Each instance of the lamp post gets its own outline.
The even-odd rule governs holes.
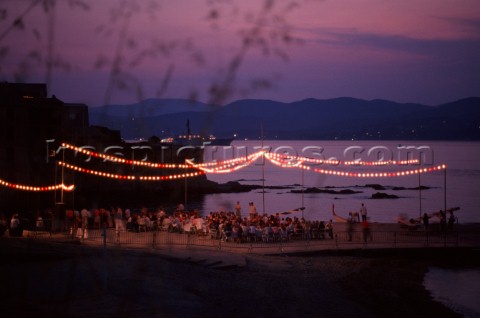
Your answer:
[[[61,193],[60,202],[58,203],[63,204],[64,202],[64,170],[64,166],[62,163],[61,174],[61,183],[62,185],[61,189]],[[64,164],[65,160],[65,147],[62,147],[62,161]]]
[[[187,210],[188,193],[187,176],[188,167],[187,169],[187,162],[185,158],[185,183],[184,196],[184,200],[185,204],[184,205],[184,209]]]
[[[265,213],[265,168],[265,161],[264,142],[263,123],[261,123],[261,141],[262,161],[262,206],[262,211],[264,215]]]
[[[419,213],[420,219],[422,216],[422,199],[421,182],[421,174],[419,171],[418,176],[418,180],[419,196]]]
[[[444,165],[444,204],[445,216],[447,212],[447,172],[446,165]]]
[[[304,170],[305,169],[301,168],[302,174],[302,191],[301,202],[302,214],[302,218],[304,218]]]

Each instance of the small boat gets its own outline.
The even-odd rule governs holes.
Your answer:
[[[211,134],[207,136],[203,135],[197,135],[187,134],[185,135],[178,135],[173,141],[173,143],[185,145],[205,146],[216,145],[229,146],[234,139],[235,138],[218,138]]]
[[[191,134],[189,120],[187,120],[187,134],[178,135],[175,137],[171,137],[161,140],[162,143],[166,143],[180,145],[205,146],[217,146],[215,145],[224,146],[229,146],[234,139],[235,138],[218,138],[212,134],[207,135],[197,134]]]
[[[336,223],[348,223],[348,219],[345,218],[337,215],[335,212],[334,204],[332,204],[332,214]]]
[[[302,211],[306,210],[305,209],[305,207],[301,207],[299,208],[294,209],[287,211],[281,212],[280,214],[286,215],[291,214]]]
[[[417,219],[408,219],[407,215],[405,214],[400,214],[396,219],[397,222],[401,227],[410,229],[411,230],[415,230],[420,227],[420,222],[419,218]]]

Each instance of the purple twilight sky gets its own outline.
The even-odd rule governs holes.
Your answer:
[[[82,102],[94,107],[106,103],[125,104],[148,98],[195,98],[204,102],[226,103],[241,98],[260,98],[288,102],[309,98],[330,98],[347,96],[366,99],[387,99],[399,102],[414,102],[436,105],[471,96],[480,96],[480,2],[476,0],[405,0],[401,1],[367,0],[180,0],[171,1],[134,0],[2,0],[0,4],[0,79],[4,81],[45,82],[49,84],[49,93],[67,102]]]

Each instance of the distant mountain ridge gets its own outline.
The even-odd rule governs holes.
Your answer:
[[[171,113],[186,112],[192,111],[193,112],[206,112],[215,110],[216,106],[208,105],[204,103],[195,101],[180,99],[155,99],[147,99],[135,104],[119,105],[110,105],[98,107],[90,107],[90,114],[113,116],[124,116],[149,117],[163,115]]]
[[[330,99],[309,99],[288,103],[266,100],[249,99],[239,100],[223,106],[218,106],[178,99],[148,99],[137,104],[96,107],[90,107],[90,123],[120,130],[124,139],[141,138],[148,138],[152,136],[165,137],[186,133],[186,123],[188,119],[192,133],[214,134],[218,137],[232,137],[235,133],[238,139],[259,139],[262,125],[265,139],[304,139],[349,140],[353,139],[364,140],[412,140],[480,140],[480,97],[472,97],[436,106],[430,106],[413,103],[401,103],[378,99],[370,101],[347,97]]]

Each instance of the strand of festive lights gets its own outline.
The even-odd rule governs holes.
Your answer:
[[[48,186],[31,186],[18,184],[14,184],[0,179],[0,185],[6,187],[19,190],[36,192],[53,191],[54,191],[62,189],[66,191],[71,191],[74,189],[74,185],[70,185],[68,186],[64,184],[60,184]]]
[[[199,171],[190,173],[185,173],[172,175],[158,176],[144,176],[126,175],[114,174],[106,172],[95,170],[88,169],[74,165],[69,164],[58,160],[57,164],[66,168],[72,170],[83,173],[90,174],[101,177],[122,180],[135,180],[156,181],[160,181],[191,177],[200,176],[203,172]]]
[[[258,152],[250,155],[250,156],[227,160],[219,162],[211,162],[199,164],[194,164],[190,161],[186,162],[197,169],[201,169],[207,173],[226,173],[238,170],[253,162],[259,157],[263,155],[271,162],[276,165],[285,168],[299,168],[307,170],[311,170],[310,166],[304,165],[305,162],[319,164],[326,164],[337,165],[341,164],[346,165],[376,166],[395,165],[418,164],[418,160],[390,161],[369,162],[361,161],[350,161],[342,162],[338,160],[324,160],[301,157],[295,157],[287,155],[283,155],[274,153],[269,153],[262,151]],[[231,169],[229,167],[236,165],[243,160],[243,164]]]
[[[445,170],[447,165],[440,165],[432,167],[405,171],[387,172],[353,172],[332,170],[316,168],[312,171],[323,174],[339,176],[348,177],[368,178],[375,177],[399,177],[411,175],[417,175],[423,173],[427,173],[436,171]]]
[[[317,159],[305,157],[286,155],[275,153],[266,153],[265,155],[276,160],[281,161],[295,161],[306,162],[316,164],[342,165],[352,165],[373,166],[396,165],[401,165],[420,164],[418,159],[405,160],[397,161],[393,160],[381,161],[369,161],[353,160],[349,161],[331,160]]]
[[[218,162],[220,161],[207,162],[195,164],[194,165],[196,168],[214,166],[226,166],[230,165],[233,166],[243,162],[251,161],[253,157],[254,158],[257,158],[263,155],[263,151],[259,151],[259,152],[254,153],[247,156],[237,157],[239,158],[230,159],[222,161]],[[191,160],[189,164],[192,164]]]
[[[60,161],[56,164],[78,172],[90,174],[102,177],[124,180],[160,181],[195,177],[207,173],[230,173],[241,169],[255,162],[259,157],[263,156],[276,165],[285,168],[298,168],[307,170],[311,170],[311,167],[303,164],[304,163],[356,165],[373,166],[396,165],[418,164],[419,160],[389,161],[370,162],[358,161],[349,161],[343,162],[336,160],[324,160],[268,153],[264,151],[260,151],[245,157],[227,160],[220,162],[213,162],[197,164],[190,160],[186,160],[186,164],[165,164],[153,163],[141,161],[129,160],[95,152],[63,143],[62,147],[73,150],[87,155],[105,159],[117,163],[150,167],[155,168],[194,168],[199,171],[172,175],[158,176],[146,176],[124,175],[115,174],[83,168]],[[446,169],[446,164],[427,168],[403,171],[387,172],[353,172],[314,168],[313,171],[318,173],[330,175],[349,177],[367,178],[374,177],[398,177],[432,172]],[[48,186],[32,186],[10,183],[0,179],[0,186],[6,187],[19,190],[36,192],[47,191],[54,191],[62,189],[66,191],[72,191],[75,185],[70,185],[60,184]]]
[[[190,160],[186,160],[187,164],[206,173],[230,173],[241,169],[249,165],[255,161],[261,156],[263,155],[263,152],[258,152],[248,156],[245,158],[240,158],[214,163],[218,166],[211,168],[206,168],[207,165],[203,164],[195,164]],[[212,165],[212,163],[208,163],[208,167]],[[238,163],[243,161],[243,163],[239,164]]]
[[[231,159],[220,162],[211,162],[196,164],[192,166],[198,169],[202,167],[213,166],[217,166],[211,171],[217,171],[228,172],[229,170],[227,166],[232,166],[236,165],[240,162],[250,162],[252,158],[257,158],[263,154],[271,160],[276,160],[279,166],[288,167],[294,165],[290,163],[279,163],[282,161],[294,161],[304,163],[320,164],[339,165],[383,166],[386,165],[400,165],[419,164],[419,160],[415,159],[398,161],[393,160],[383,161],[367,161],[355,160],[343,162],[339,160],[331,160],[317,159],[273,153],[268,153],[262,150],[248,156]],[[99,158],[122,164],[143,166],[153,168],[168,168],[172,169],[179,168],[187,168],[193,165],[179,164],[174,164],[156,163],[144,161],[130,160],[102,153],[95,152],[84,148],[74,146],[66,143],[62,143],[62,147],[66,149],[73,150],[82,154]]]
[[[306,170],[311,170],[311,167],[303,164],[305,162],[321,164],[319,163],[339,165],[337,164],[350,165],[373,166],[396,165],[418,164],[419,160],[391,161],[368,162],[360,161],[349,161],[343,162],[336,160],[324,160],[314,159],[303,157],[295,157],[283,155],[267,153],[264,155],[274,164],[283,168],[300,168]],[[322,169],[315,169],[318,170],[328,170]]]
[[[203,174],[203,172],[199,171],[196,172],[179,174],[175,175],[159,176],[141,176],[140,175],[139,180],[150,181],[161,181],[179,179],[189,178],[199,176]]]
[[[267,153],[265,154],[269,159],[274,160],[281,161],[296,162],[294,161],[301,162],[306,162],[316,164],[324,164],[337,165],[341,163],[339,160],[330,160],[316,159],[304,157],[295,156],[279,154],[277,153]]]
[[[271,154],[266,153],[265,156],[270,162],[274,164],[283,168],[298,168],[303,165],[301,161],[296,161],[294,162],[289,160],[287,161],[281,162],[283,161],[278,160],[278,157]]]
[[[338,165],[342,164],[348,166],[354,165],[367,166],[405,165],[410,164],[419,164],[418,159],[410,160],[396,161],[392,160],[388,161],[371,162],[359,161],[348,161],[342,162],[338,160],[324,160],[301,157],[296,157],[287,155],[283,155],[275,153],[268,153],[263,150],[245,157],[227,160],[219,162],[212,162],[199,164],[195,164],[191,161],[187,161],[188,164],[207,173],[230,173],[245,167],[255,161],[258,157],[263,156],[272,163],[283,168],[298,168],[311,171],[312,167],[304,164],[305,162],[319,164],[327,164]],[[403,176],[412,174],[429,172],[439,170],[437,166],[434,168],[428,168],[405,171],[393,172],[349,172],[332,170],[315,168],[314,171],[320,173],[342,176],[359,177],[390,177]],[[229,168],[236,164],[233,168]],[[243,161],[240,165],[237,164]]]
[[[129,175],[122,175],[109,173],[95,170],[88,169],[73,165],[61,161],[57,161],[57,164],[68,169],[73,170],[78,172],[90,174],[102,177],[115,179],[128,180],[135,180],[137,176]]]
[[[228,160],[203,163],[197,164],[192,161],[187,159],[185,164],[163,164],[140,161],[130,160],[91,151],[87,149],[76,147],[65,143],[61,146],[87,155],[102,158],[117,163],[130,164],[155,168],[194,168],[200,171],[195,173],[188,173],[166,176],[146,176],[138,177],[139,180],[165,180],[195,176],[200,173],[229,173],[234,172],[246,167],[256,161],[259,157],[263,156],[275,165],[285,168],[298,168],[311,171],[312,167],[305,165],[305,163],[338,165],[375,166],[398,165],[418,164],[420,161],[415,159],[411,160],[393,161],[395,160],[371,162],[355,160],[349,161],[315,159],[274,153],[268,153],[262,150],[247,156]],[[437,170],[446,169],[445,165],[432,168],[428,168],[404,171],[390,172],[349,172],[315,168],[312,170],[319,173],[342,176],[357,177],[395,177],[428,172]],[[132,176],[118,175],[69,165],[71,169],[96,175],[110,178],[131,180],[137,178],[136,176]]]
[[[188,168],[189,166],[185,164],[173,164],[157,163],[145,161],[131,160],[118,157],[102,153],[95,152],[84,148],[74,146],[66,143],[62,143],[62,147],[66,149],[75,151],[81,153],[85,155],[103,159],[111,161],[115,163],[120,163],[128,165],[134,165],[147,167],[152,168],[166,168],[170,169],[181,168]]]
[[[341,164],[346,165],[354,165],[371,166],[375,166],[396,165],[413,165],[418,164],[421,162],[417,159],[413,159],[409,160],[405,160],[397,161],[393,160],[383,161],[374,161],[370,162],[364,161],[359,161],[355,160],[351,161],[346,161]]]

